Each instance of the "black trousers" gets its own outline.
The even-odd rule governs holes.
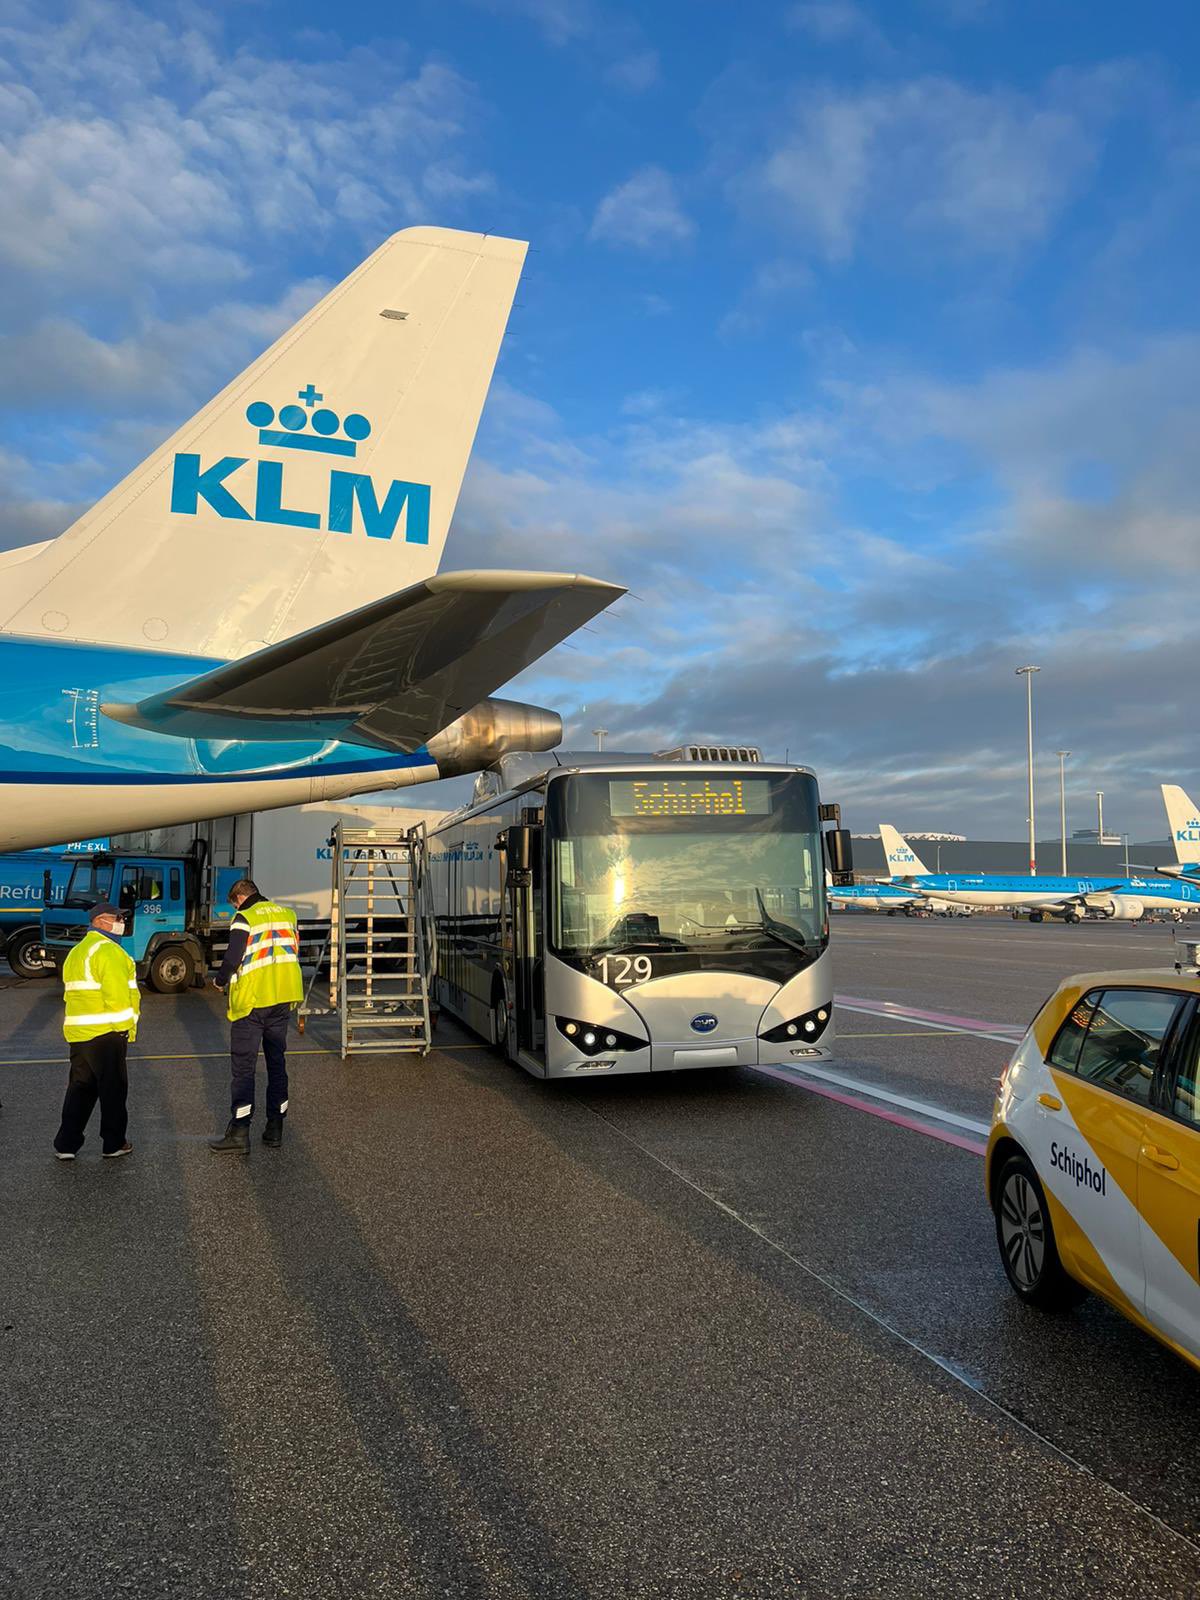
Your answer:
[[[231,1115],[234,1120],[243,1121],[252,1117],[255,1100],[255,1078],[260,1045],[266,1062],[267,1076],[266,1110],[269,1119],[279,1118],[287,1112],[288,1082],[286,1067],[286,1043],[292,1004],[285,1002],[273,1006],[256,1008],[247,1015],[232,1022],[230,1033],[231,1063]]]
[[[108,1153],[121,1149],[126,1140],[127,1124],[127,1057],[128,1035],[124,1031],[107,1033],[91,1040],[70,1044],[70,1069],[59,1129],[53,1142],[55,1150],[73,1154],[82,1147],[88,1122],[98,1099],[100,1106],[100,1133],[103,1152]]]

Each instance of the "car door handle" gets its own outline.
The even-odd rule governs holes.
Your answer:
[[[1056,1111],[1062,1111],[1062,1101],[1054,1095],[1047,1093],[1042,1093],[1037,1096],[1038,1104],[1049,1110]]]
[[[1180,1165],[1179,1159],[1168,1151],[1161,1150],[1156,1145],[1147,1144],[1142,1146],[1142,1154],[1150,1161],[1167,1170],[1178,1170]]]

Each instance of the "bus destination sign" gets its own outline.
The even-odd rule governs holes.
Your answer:
[[[609,808],[611,817],[764,816],[771,814],[771,791],[769,779],[732,776],[726,777],[660,777],[626,780],[609,780]]]

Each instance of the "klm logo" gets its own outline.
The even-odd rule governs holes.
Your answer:
[[[1200,818],[1193,818],[1188,820],[1184,827],[1175,830],[1175,841],[1195,844],[1200,844]]]
[[[888,856],[889,861],[895,863],[912,863],[917,859],[911,851],[896,851]]]
[[[197,515],[202,501],[221,518],[352,534],[359,525],[369,538],[391,539],[404,519],[404,541],[416,544],[429,543],[430,485],[393,480],[381,500],[370,475],[331,467],[327,495],[319,510],[284,505],[284,463],[259,459],[254,465],[251,510],[249,474],[240,470],[251,465],[249,457],[225,456],[206,466],[199,454],[186,452],[175,455],[170,506],[172,513]],[[296,395],[303,405],[287,404],[277,413],[266,401],[254,401],[246,407],[246,420],[257,432],[258,444],[272,449],[316,453],[354,461],[360,444],[370,437],[371,425],[366,417],[352,412],[343,419],[327,407],[314,408],[325,397],[310,383]]]

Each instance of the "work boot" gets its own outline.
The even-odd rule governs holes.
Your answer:
[[[262,1135],[262,1141],[267,1147],[277,1148],[281,1146],[283,1133],[283,1119],[279,1117],[272,1118],[268,1117]]]
[[[209,1141],[209,1149],[218,1152],[239,1152],[248,1155],[249,1147],[249,1118],[240,1120],[234,1118],[230,1121],[222,1138]]]

